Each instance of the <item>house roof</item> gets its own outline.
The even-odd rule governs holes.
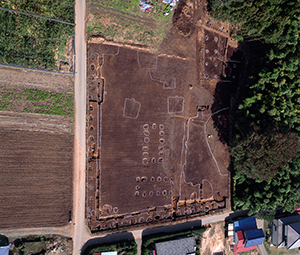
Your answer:
[[[244,230],[244,231],[248,230],[257,229],[256,219],[254,217],[250,217],[239,221],[234,222],[234,229],[235,231]]]
[[[294,215],[292,216],[287,217],[283,218],[280,218],[279,221],[280,221],[285,225],[290,225],[292,223],[300,222],[300,215]]]
[[[235,255],[237,253],[239,253],[252,250],[256,249],[258,247],[254,246],[246,248],[243,246],[238,246],[234,245],[234,251]]]
[[[300,215],[294,215],[292,216],[291,216],[279,219],[278,220],[276,219],[272,221],[272,225],[271,242],[279,248],[285,247],[286,245],[287,249],[292,249],[300,247]],[[284,236],[287,236],[286,243]]]
[[[190,254],[194,252],[195,252],[196,243],[194,237],[189,237],[191,238],[184,238],[166,242],[156,243],[155,246],[156,254],[159,255],[183,255]]]
[[[245,244],[245,248],[253,246],[261,245],[263,242],[265,237],[264,233],[262,229],[255,229],[253,230],[249,230],[244,232],[245,238],[246,240]]]
[[[293,223],[287,226],[287,249],[292,249],[300,247],[300,241],[299,243],[300,235],[300,222],[296,222],[298,223]],[[293,247],[295,248],[290,248]],[[298,247],[297,245],[298,243]]]

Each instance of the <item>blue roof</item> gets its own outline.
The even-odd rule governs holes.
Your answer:
[[[262,244],[264,240],[265,236],[263,230],[261,229],[256,229],[252,230],[249,230],[244,232],[244,235],[246,240],[245,244],[245,248]]]
[[[249,217],[249,218],[234,222],[234,230],[235,232],[241,230],[247,231],[248,230],[257,229],[256,219],[253,217]]]

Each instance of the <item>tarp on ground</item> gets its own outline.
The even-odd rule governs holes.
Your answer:
[[[6,246],[0,246],[0,255],[8,255],[9,254],[9,250],[10,244]]]

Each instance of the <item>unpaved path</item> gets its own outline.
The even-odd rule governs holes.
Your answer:
[[[74,160],[74,178],[73,217],[74,226],[73,245],[73,255],[80,255],[80,251],[83,245],[89,238],[85,223],[85,179],[86,157],[86,142],[85,138],[86,130],[86,54],[85,31],[85,0],[76,0],[75,9],[75,21],[76,25],[75,30],[75,68],[76,66],[75,75],[75,129]]]
[[[6,66],[0,64],[0,87],[5,87],[17,89],[33,89],[40,90],[57,93],[72,93],[74,84],[74,75],[62,74],[56,73],[38,70],[34,70],[25,68],[21,68]]]

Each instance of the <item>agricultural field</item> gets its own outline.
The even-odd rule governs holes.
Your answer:
[[[0,156],[0,191],[1,195],[0,222],[0,229],[9,229],[54,226],[62,226],[68,224],[72,213],[73,159],[73,122],[74,108],[73,75],[69,75],[5,66],[0,66],[0,137],[1,141]]]
[[[73,100],[73,95],[66,95],[59,93],[53,93],[36,90],[21,90],[9,89],[0,87],[0,110],[7,110],[12,111],[34,113],[46,114],[55,115],[63,115],[73,117],[74,113]]]
[[[72,75],[55,74],[47,72],[18,68],[4,66],[0,66],[0,110],[4,111],[23,112],[65,116],[73,118],[74,114],[74,102],[73,85],[74,79]]]
[[[204,6],[190,0],[180,2],[172,18],[173,26],[156,51],[135,45],[129,45],[108,41],[103,38],[91,37],[88,46],[88,82],[89,100],[87,142],[88,142],[87,201],[86,213],[89,227],[93,232],[135,227],[136,225],[159,224],[221,212],[230,208],[230,161],[228,149],[229,137],[229,112],[231,95],[235,93],[241,62],[242,54],[236,50],[236,42],[230,39],[228,27],[205,16]]]
[[[0,156],[0,177],[1,181],[0,188],[1,195],[0,222],[0,229],[5,228],[18,228],[35,227],[58,226],[66,225],[69,221],[69,215],[72,210],[73,148],[73,134],[66,132],[63,134],[58,134],[49,132],[37,131],[13,130],[0,127],[0,137],[1,141]]]
[[[36,17],[0,10],[0,17],[1,21],[0,28],[0,62],[5,64],[30,67],[34,68],[67,72],[73,72],[73,59],[74,49],[73,44],[74,26],[60,23]],[[27,2],[13,1],[8,1],[1,3],[1,7],[12,9],[25,12],[32,13],[67,22],[74,23],[74,1],[62,1],[55,3],[51,1],[36,1]]]

